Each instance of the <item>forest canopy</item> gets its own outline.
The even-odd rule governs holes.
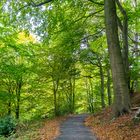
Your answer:
[[[15,0],[2,0],[0,3],[0,118],[8,115],[12,116],[23,121],[46,117],[50,117],[68,114],[87,112],[93,113],[98,111],[107,106],[113,105],[114,111],[114,116],[117,117],[125,113],[130,111],[131,103],[131,96],[136,92],[140,91],[140,2],[137,0],[97,0],[66,0]]]

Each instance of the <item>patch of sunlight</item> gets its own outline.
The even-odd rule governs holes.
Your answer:
[[[28,34],[24,32],[20,32],[18,35],[18,38],[17,43],[22,44],[35,43],[37,42],[36,36],[34,34],[30,33]]]

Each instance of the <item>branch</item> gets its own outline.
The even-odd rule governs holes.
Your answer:
[[[89,62],[94,66],[100,67],[98,64],[94,63],[89,59]]]
[[[97,5],[102,6],[104,5],[104,3],[100,3],[95,1],[96,0],[88,0],[91,2]]]
[[[123,26],[121,21],[119,17],[117,15],[117,21],[118,25],[121,30],[122,32],[123,30]]]
[[[118,6],[118,7],[123,15],[125,16],[123,17],[127,17],[127,16],[126,12],[120,3],[119,0],[115,0]]]
[[[91,37],[98,37],[98,35],[102,33],[105,29],[105,28],[100,29],[102,30],[95,32],[97,33],[87,35],[87,36],[82,39],[81,41],[85,39],[87,39]]]
[[[82,77],[93,78],[91,75],[81,75]]]
[[[90,14],[86,16],[85,15],[81,17],[76,20],[71,22],[69,26],[70,26],[83,19],[84,19],[84,21],[88,18],[92,16],[94,16],[98,13],[102,12],[104,9],[100,9],[100,10]],[[61,29],[61,30],[54,32],[54,34],[57,34],[63,31],[65,31],[65,29]]]
[[[45,0],[45,1],[38,4],[37,4],[32,1],[29,3],[28,3],[24,6],[20,8],[19,8],[18,12],[19,11],[27,7],[31,7],[30,6],[34,7],[38,7],[50,2],[54,0]]]
[[[133,39],[128,35],[129,39],[134,43],[138,43],[140,46],[140,42],[136,41]]]
[[[31,3],[29,3],[23,6],[24,7],[19,8],[17,12],[18,12],[27,7],[30,7],[31,5]]]
[[[84,17],[86,19],[97,14],[98,13],[102,12],[104,9],[101,9],[93,13],[90,13],[89,15],[81,17],[73,22],[72,24],[77,22],[83,19]]]
[[[31,6],[36,7],[38,7],[50,2],[54,0],[45,0],[45,1],[38,4],[34,3],[32,0],[31,5]]]

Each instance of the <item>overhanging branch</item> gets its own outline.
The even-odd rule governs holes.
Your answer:
[[[123,30],[123,26],[121,21],[119,17],[117,15],[117,21],[118,25],[121,30],[122,32]]]
[[[36,3],[32,1],[31,4],[31,6],[36,7],[38,7],[50,2],[54,0],[44,0],[46,1],[36,4]]]
[[[18,10],[19,11],[27,7],[31,7],[29,6],[35,7],[39,7],[43,5],[52,1],[54,0],[45,0],[45,1],[37,4],[33,1],[30,2],[25,5]]]
[[[103,3],[97,2],[94,0],[88,0],[91,2],[97,5],[102,6],[105,4]]]
[[[97,11],[89,14],[89,15],[81,17],[73,22],[72,24],[77,22],[85,18],[86,19],[95,15],[103,11],[105,9],[101,9]]]
[[[123,17],[127,16],[126,12],[120,3],[120,1],[119,0],[115,0],[117,5],[118,5],[118,7],[123,15],[125,16]]]

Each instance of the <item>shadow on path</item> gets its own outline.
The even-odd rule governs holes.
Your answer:
[[[60,128],[61,134],[59,137],[54,140],[97,140],[95,136],[94,137],[89,128],[84,125],[84,121],[85,119],[88,115],[83,114],[81,115],[75,115],[69,118],[63,123],[62,124]]]

